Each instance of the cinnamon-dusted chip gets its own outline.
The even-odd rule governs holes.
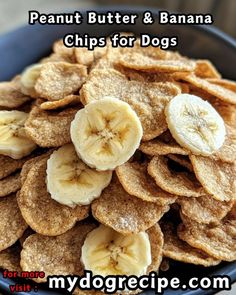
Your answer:
[[[23,234],[25,230],[28,226],[24,220],[19,209],[16,198],[15,194],[0,199],[0,210],[1,214],[0,223],[0,251],[6,249],[15,243]]]
[[[155,156],[151,161],[148,166],[148,173],[153,177],[159,187],[160,186],[164,190],[172,194],[175,194],[180,196],[193,197],[198,197],[204,194],[204,190],[193,174],[186,172],[178,172],[173,170],[168,163],[168,159],[162,156]]]
[[[88,216],[89,206],[78,206],[73,209],[65,205],[63,205],[53,200],[47,191],[46,180],[47,157],[41,159],[33,165],[28,174],[20,192],[17,197],[18,203],[23,216],[30,227],[38,233],[43,235],[54,236],[62,234],[72,228],[77,221],[84,219]]]
[[[207,224],[198,223],[185,217],[184,220],[184,224],[180,224],[178,228],[178,236],[192,246],[197,248],[220,260],[231,261],[236,260],[236,242],[235,244],[236,236],[236,217],[229,214],[218,224],[214,224],[205,225]]]
[[[0,108],[2,109],[6,108],[7,109],[13,109],[18,108],[26,102],[30,100],[30,97],[22,93],[19,81],[20,77],[16,77],[16,78],[9,82],[0,82]]]
[[[10,271],[15,271],[19,273],[21,272],[20,261],[20,254],[22,247],[17,243],[12,246],[0,252],[0,268],[9,270]]]
[[[37,144],[42,147],[56,147],[61,146],[67,143],[71,142],[70,133],[70,124],[79,108],[78,106],[54,111],[45,111],[41,109],[39,105],[36,105],[32,110],[25,124],[25,129],[28,136]]]
[[[108,187],[103,191],[100,197],[93,202],[92,207],[92,213],[95,218],[103,224],[113,228],[114,230],[123,234],[137,233],[145,230],[149,228],[159,221],[162,216],[168,211],[169,207],[168,205],[162,206],[157,203],[146,202],[140,199],[130,195],[124,190],[118,179],[114,176],[112,181]]]
[[[48,101],[41,103],[40,108],[44,110],[52,110],[60,108],[67,106],[72,103],[80,102],[80,97],[77,95],[69,95],[64,98],[57,101]]]
[[[1,155],[0,156],[0,180],[8,176],[16,171],[22,167],[29,157],[27,157],[20,159],[13,159],[7,156]]]
[[[218,159],[224,162],[226,162],[233,163],[236,159],[236,125],[231,127],[226,125],[226,137],[223,146],[217,151],[212,155],[214,159]]]
[[[236,163],[231,163],[223,162],[220,160],[214,160],[213,158],[200,156],[191,155],[190,157],[193,167],[195,173],[197,178],[204,188],[209,194],[212,194],[215,199],[221,201],[228,201],[236,199],[236,183],[235,179],[236,171]]]
[[[65,62],[49,62],[42,65],[39,75],[37,79],[34,87],[36,92],[38,96],[52,101],[59,100],[65,97],[78,91],[84,82],[87,74],[87,71],[85,67],[81,65],[67,63]]]
[[[210,256],[206,253],[198,249],[191,246],[187,243],[186,242],[179,239],[177,235],[177,232],[174,225],[170,222],[164,220],[161,227],[164,234],[164,247],[163,251],[165,256],[170,258],[174,260],[180,261],[186,263],[190,263],[207,267],[219,264],[221,261],[216,259],[216,258]]]
[[[177,203],[180,204],[182,214],[197,222],[202,223],[208,224],[211,223],[217,223],[223,218],[224,218],[231,209],[233,205],[233,202],[223,202],[216,200],[210,195],[205,195],[197,198],[191,197],[193,198],[188,198],[182,197],[177,200]]]
[[[78,223],[76,226],[60,236],[54,237],[43,236],[39,234],[34,234],[30,236],[25,240],[21,254],[21,261],[20,263],[23,271],[41,271],[45,272],[45,278],[35,278],[33,280],[39,283],[47,281],[47,276],[52,275],[81,275],[83,272],[83,266],[80,260],[82,246],[87,234],[96,226],[94,224],[84,223]]]
[[[149,239],[151,248],[151,252],[152,260],[151,264],[148,266],[147,273],[148,274],[153,271],[158,273],[162,259],[163,245],[164,244],[163,235],[161,231],[160,226],[156,224],[147,230],[148,236],[149,234]],[[73,294],[82,295],[104,295],[104,293],[97,290],[88,290],[90,291],[81,290],[77,287],[73,293]],[[120,291],[112,294],[117,295],[124,295],[137,294],[141,292],[140,290],[136,290],[134,291],[128,291],[130,292]]]
[[[155,139],[145,142],[141,143],[140,148],[141,151],[146,154],[149,155],[153,156],[158,155],[179,154],[184,155],[188,155],[189,151],[180,146],[173,138],[168,130]]]
[[[122,186],[129,194],[148,202],[156,202],[163,206],[168,205],[175,202],[177,196],[172,195],[164,191],[159,187],[158,187],[153,179],[147,172],[147,163],[141,163],[137,162],[126,163],[116,168],[116,173]]]
[[[180,88],[173,83],[167,82],[165,83],[143,82],[131,80],[130,82],[126,76],[113,69],[107,70],[93,70],[90,74],[86,82],[83,86],[81,92],[82,102],[87,103],[104,98],[106,96],[112,96],[127,102],[135,111],[141,121],[144,132],[143,140],[149,140],[159,135],[167,129],[167,124],[165,119],[164,110],[167,103],[175,96],[180,93]]]
[[[227,88],[210,82],[205,79],[200,78],[192,74],[188,74],[184,73],[185,74],[180,73],[176,73],[177,80],[178,79],[183,80],[201,89],[223,101],[228,103],[235,104],[236,104],[236,92],[228,89]]]
[[[212,99],[208,99],[208,100],[218,112],[221,116],[226,124],[230,125],[231,126],[236,126],[236,105],[230,104],[228,104],[220,100],[215,98],[210,98]]]
[[[30,235],[35,234],[35,230],[34,232],[29,226],[25,231],[22,236],[19,240],[19,241],[21,245],[22,247],[24,242]]]
[[[233,81],[227,79],[211,78],[206,80],[210,81],[209,82],[214,84],[219,85],[223,87],[233,91],[234,92],[236,92],[236,82],[234,81]]]
[[[58,56],[60,56],[66,60],[70,61],[71,63],[75,62],[75,49],[74,47],[70,48],[65,46],[62,39],[55,41],[53,45],[53,52]]]
[[[30,170],[34,165],[35,164],[39,161],[44,158],[46,158],[51,155],[52,151],[51,150],[49,151],[31,159],[25,162],[22,168],[20,174],[21,182],[22,186],[25,181]]]
[[[196,63],[195,71],[195,75],[201,78],[217,78],[217,79],[221,78],[221,74],[220,74],[212,63],[211,61],[207,60],[197,60]]]
[[[21,187],[20,173],[18,172],[16,173],[11,175],[4,178],[0,180],[0,197],[4,197],[19,190]]]
[[[181,166],[184,167],[191,172],[193,172],[193,168],[188,156],[181,155],[177,154],[168,154],[167,157],[173,161],[177,163]]]
[[[194,71],[195,66],[195,62],[192,61],[188,59],[181,57],[177,54],[173,53],[171,55],[170,51],[167,55],[167,58],[162,59],[149,56],[135,52],[125,52],[127,53],[121,55],[118,59],[118,62],[122,65],[126,67],[131,68],[138,70],[154,72],[189,72]]]
[[[95,47],[93,51],[86,49],[88,48],[76,47],[75,50],[75,56],[77,63],[82,64],[80,65],[90,66],[97,60],[105,55],[107,51],[107,47]]]

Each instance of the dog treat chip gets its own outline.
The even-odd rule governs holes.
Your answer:
[[[193,174],[188,172],[182,171],[181,172],[175,171],[168,165],[168,159],[162,156],[155,156],[151,161],[148,166],[148,173],[153,177],[159,187],[160,187],[164,190],[172,194],[181,196],[192,197],[198,197],[204,194],[204,190]]]
[[[118,177],[121,184],[128,194],[132,195],[145,201],[156,202],[163,206],[168,205],[175,202],[177,196],[172,195],[164,191],[159,187],[156,184],[154,180],[147,172],[147,163],[141,163],[137,162],[126,163],[116,168],[116,173]]]
[[[211,62],[212,61],[206,60],[197,60],[196,63],[195,71],[195,75],[201,78],[215,78],[220,79],[221,77],[221,75],[214,66]]]
[[[223,202],[216,200],[210,195],[205,195],[196,198],[192,197],[193,198],[188,198],[182,197],[177,200],[178,205],[180,203],[182,215],[183,214],[196,222],[201,223],[207,224],[212,223],[218,223],[221,219],[225,217],[232,207],[233,206],[233,202]]]
[[[11,175],[4,178],[0,180],[0,197],[4,197],[19,190],[21,187],[20,173],[18,172],[16,173]]]
[[[77,95],[69,95],[64,98],[60,100],[56,101],[47,101],[40,104],[40,108],[44,110],[54,110],[60,108],[65,107],[73,103],[79,103],[80,101],[80,97]]]
[[[93,202],[92,207],[92,213],[94,217],[100,222],[105,225],[111,227],[116,231],[125,234],[137,233],[145,230],[149,228],[159,221],[162,216],[168,211],[169,207],[168,205],[162,206],[157,203],[146,202],[140,199],[130,195],[124,190],[122,186],[119,182],[115,176],[109,186],[105,188],[100,197]]]
[[[190,263],[207,267],[219,264],[221,261],[217,259],[210,256],[206,253],[189,245],[189,244],[184,241],[180,240],[177,235],[177,232],[173,224],[170,222],[164,221],[166,222],[163,222],[161,227],[164,235],[164,247],[163,252],[165,256],[178,261],[186,263]]]
[[[35,105],[30,114],[25,124],[25,129],[28,136],[37,144],[42,147],[58,147],[70,142],[71,142],[70,133],[70,125],[76,113],[79,109],[79,107],[73,107],[60,110],[52,111],[45,111],[41,109],[39,105]]]
[[[25,230],[28,226],[22,216],[18,206],[15,194],[13,194],[1,199],[0,200],[0,210],[1,214],[0,225],[0,251],[6,249],[14,244],[23,234]]]
[[[17,243],[12,246],[0,252],[0,268],[5,269],[6,269],[9,271],[15,271],[19,273],[21,272],[20,261],[21,246]]]
[[[30,236],[25,240],[21,254],[21,266],[23,271],[41,271],[45,272],[45,278],[36,278],[33,280],[40,283],[47,281],[47,276],[52,275],[82,275],[83,271],[83,266],[80,260],[82,246],[86,236],[95,226],[94,224],[84,223],[78,223],[77,225],[62,235],[54,237],[47,236],[43,236],[39,234],[34,234]]]
[[[184,223],[179,225],[178,230],[178,236],[192,246],[197,248],[220,260],[228,261],[232,261],[236,259],[236,245],[235,241],[236,237],[236,216],[228,214],[220,223],[214,225],[210,224],[209,225],[195,222],[195,221],[184,218]]]
[[[211,158],[207,157],[191,155],[190,157],[193,167],[195,173],[197,178],[207,192],[213,196],[216,200],[223,201],[228,201],[236,199],[236,184],[235,180],[236,170],[236,163],[231,163],[223,162],[220,160],[215,160]]]
[[[128,103],[132,107],[139,117],[144,131],[143,140],[149,140],[157,136],[167,130],[167,124],[165,120],[164,109],[167,103],[175,96],[180,93],[180,88],[173,83],[168,82],[164,83],[152,83],[136,81],[129,81],[126,76],[112,69],[106,70],[93,70],[90,74],[86,82],[83,86],[81,92],[82,102],[89,103],[95,100],[101,99],[107,96],[115,97]]]
[[[72,228],[77,221],[84,219],[88,216],[89,206],[78,206],[73,209],[65,205],[63,205],[53,200],[47,191],[46,182],[46,169],[48,157],[44,157],[37,161],[29,171],[18,196],[18,202],[22,215],[30,227],[39,234],[51,236],[56,236],[62,234]]]

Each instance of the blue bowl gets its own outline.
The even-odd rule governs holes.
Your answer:
[[[95,36],[104,35],[108,35],[116,31],[131,31],[137,34],[144,33],[161,36],[178,36],[179,40],[177,49],[183,54],[193,58],[208,58],[215,64],[224,77],[236,80],[236,76],[234,66],[236,63],[236,41],[224,33],[212,26],[174,25],[159,25],[157,22],[151,26],[142,24],[140,17],[135,26],[129,25],[86,25],[86,11],[82,11],[85,19],[84,23],[78,26],[74,25],[43,25],[25,26],[0,37],[0,81],[11,79],[15,75],[19,73],[27,66],[37,61],[50,53],[52,44],[56,40],[62,37],[67,33],[78,32],[82,34],[87,33]],[[171,262],[171,267],[169,272],[162,274],[168,277],[178,276],[184,281],[193,276],[198,277],[206,276],[227,275],[231,277],[232,282],[236,281],[236,262],[230,263],[223,263],[215,267],[206,268],[175,262]],[[136,8],[114,6],[97,9],[98,12],[114,11],[118,10],[125,13],[136,13],[140,16],[146,9],[138,7]],[[216,292],[212,290],[182,290],[174,291],[169,289],[163,294],[168,295],[178,295],[182,294],[189,295],[200,295],[212,294]],[[15,283],[11,280],[3,279],[0,274],[0,291],[8,295],[9,285]],[[38,291],[29,293],[34,295],[59,294],[58,292],[47,291],[45,285],[38,285]],[[152,11],[156,19],[158,15],[158,9],[147,9]],[[155,294],[151,290],[142,294],[148,295]],[[25,295],[30,294],[24,292],[20,292],[16,294]]]

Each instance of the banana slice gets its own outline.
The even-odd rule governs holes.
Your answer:
[[[72,144],[68,144],[54,151],[48,160],[47,165],[47,188],[53,199],[60,203],[73,207],[77,205],[89,205],[95,198],[99,197],[103,189],[111,183],[112,171],[97,171],[89,167],[80,160],[77,155],[73,145]]]
[[[172,135],[179,144],[193,152],[194,154],[207,156],[213,153],[223,145],[226,133],[224,122],[220,115],[217,112],[208,102],[203,100],[198,96],[186,94],[180,94],[170,101],[165,110],[166,119],[170,131]]]
[[[14,159],[20,159],[29,154],[36,148],[36,144],[27,137],[25,131],[24,126],[25,122],[28,117],[28,114],[20,111],[0,111],[0,154],[8,156]]]
[[[112,170],[127,161],[132,156],[139,145],[143,134],[141,123],[137,115],[127,103],[115,98],[109,97],[91,103],[85,106],[85,108],[77,112],[75,118],[71,124],[71,138],[78,154],[85,163],[98,170]]]
[[[22,91],[27,94],[35,94],[35,92],[34,87],[38,78],[39,77],[42,66],[42,64],[34,64],[26,68],[25,69],[21,75],[21,80],[20,80],[22,87]]]
[[[133,275],[140,276],[146,274],[147,268],[152,263],[151,248],[148,234],[145,232],[141,232],[137,234],[125,235],[116,232],[112,229],[103,225],[101,225],[88,234],[82,247],[81,260],[84,265],[86,270],[91,270],[94,275],[99,275],[103,276],[112,275]]]

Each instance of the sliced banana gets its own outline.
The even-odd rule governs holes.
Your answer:
[[[27,93],[34,92],[34,87],[38,78],[39,77],[42,66],[42,64],[34,64],[26,68],[25,69],[22,74],[21,76],[21,80],[20,81],[23,89],[21,90],[25,90]]]
[[[26,136],[24,125],[27,118],[28,118],[28,114],[24,112],[18,111],[0,111],[0,154],[8,156],[14,159],[20,159],[29,154],[36,148],[36,144]]]
[[[99,275],[103,276],[112,275],[133,275],[140,276],[146,274],[148,266],[151,264],[152,260],[150,243],[148,234],[145,232],[141,232],[137,234],[123,235],[104,225],[101,225],[88,234],[82,247],[81,260],[86,270],[92,271],[93,275]]]
[[[143,133],[142,127],[139,119],[137,115],[127,103],[115,98],[107,97],[105,98],[91,103],[85,106],[82,110],[78,111],[74,119],[71,124],[71,138],[78,154],[85,163],[98,170],[112,170],[127,161],[134,153],[139,146]]]
[[[223,119],[221,117],[213,107],[206,101],[197,96],[188,94],[180,94],[170,101],[165,110],[166,119],[170,131],[172,135],[179,144],[193,152],[194,154],[207,156],[213,153],[223,145],[225,139],[226,131]]]
[[[77,205],[86,205],[91,203],[95,198],[99,197],[103,189],[111,183],[112,171],[97,171],[89,167],[80,160],[77,155],[73,145],[72,144],[68,144],[54,151],[48,160],[47,165],[47,188],[53,199],[60,203],[74,208]]]

